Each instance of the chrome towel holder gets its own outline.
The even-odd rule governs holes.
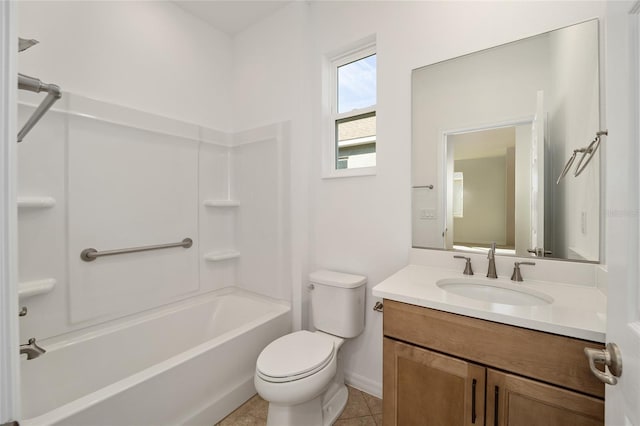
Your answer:
[[[574,150],[572,155],[567,162],[556,182],[558,185],[571,168],[576,158],[578,153],[583,153],[578,162],[574,173],[574,177],[578,177],[585,169],[594,156],[601,143],[601,136],[608,135],[608,130],[596,132],[596,138],[586,147],[579,148]]]

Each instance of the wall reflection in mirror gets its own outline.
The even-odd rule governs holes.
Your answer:
[[[412,238],[414,247],[472,251],[485,251],[495,241],[500,255],[539,256],[594,262],[600,261],[600,150],[589,152],[593,156],[577,177],[573,168],[600,129],[598,22],[593,20],[417,69],[412,73]],[[568,160],[575,154],[578,158],[567,174],[558,181]]]

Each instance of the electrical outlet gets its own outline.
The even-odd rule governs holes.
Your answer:
[[[436,218],[436,214],[435,209],[431,209],[423,208],[424,209],[420,209],[420,219],[425,220],[435,220]]]

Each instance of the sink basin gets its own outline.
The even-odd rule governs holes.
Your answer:
[[[478,279],[455,279],[442,279],[436,282],[436,285],[445,291],[458,295],[486,302],[519,306],[530,306],[545,305],[553,303],[553,298],[543,293],[524,287],[519,284],[514,284],[497,281],[493,281]]]

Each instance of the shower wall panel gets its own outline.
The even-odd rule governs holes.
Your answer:
[[[206,261],[205,256],[210,252],[221,252],[236,248],[235,233],[237,213],[239,209],[244,209],[244,203],[236,207],[209,205],[219,203],[228,200],[239,200],[232,188],[230,162],[230,148],[216,144],[202,143],[200,149],[199,184],[200,197],[203,201],[200,205],[199,225],[200,229],[200,262],[201,284],[202,288],[217,288],[221,286],[232,286],[236,284],[236,272],[237,260],[233,259],[217,262]],[[221,141],[220,137],[209,139],[204,134],[203,139],[215,142]]]
[[[231,152],[233,172],[235,179],[234,187],[242,203],[242,207],[238,212],[236,234],[237,246],[242,255],[238,260],[238,286],[246,289],[273,297],[291,300],[290,232],[289,207],[289,123],[281,123],[234,134],[234,147]]]
[[[146,309],[198,290],[198,141],[191,140],[79,116],[71,116],[69,122],[69,150],[68,154],[69,184],[69,255],[71,322],[76,322]],[[104,250],[178,242],[188,237],[196,241],[193,248],[177,248],[105,257],[89,262],[81,260],[80,253],[85,248]]]
[[[238,208],[208,207],[206,201],[235,200],[230,163],[230,134],[120,106],[65,93],[62,98],[19,146],[19,276],[20,304],[28,308],[28,314],[20,319],[21,342],[33,336],[40,340],[220,288],[236,284],[237,260],[213,262],[204,259],[205,254],[221,250],[236,249],[236,221]],[[194,243],[190,249],[178,248],[106,257],[88,263],[80,260],[80,251],[89,247],[104,250],[177,242],[187,237],[192,238]],[[18,119],[23,123],[39,102],[39,97],[22,92]],[[27,294],[24,289],[35,282],[55,283],[38,294]],[[33,208],[33,202],[44,199],[47,203]]]
[[[26,342],[29,337],[41,338],[59,333],[60,329],[59,325],[67,323],[67,295],[64,287],[67,281],[66,254],[66,191],[65,184],[67,115],[59,111],[50,111],[31,131],[22,143],[18,144],[18,252],[19,266],[18,279],[21,285],[47,280],[55,282],[53,290],[47,294],[20,300],[22,306],[28,306],[28,314],[20,318],[21,342]],[[36,108],[31,104],[20,104],[18,110],[18,121],[19,125],[25,122]],[[49,200],[49,206],[26,206],[23,202],[45,198]],[[56,107],[66,104],[64,97]],[[40,99],[33,96],[35,106]]]

